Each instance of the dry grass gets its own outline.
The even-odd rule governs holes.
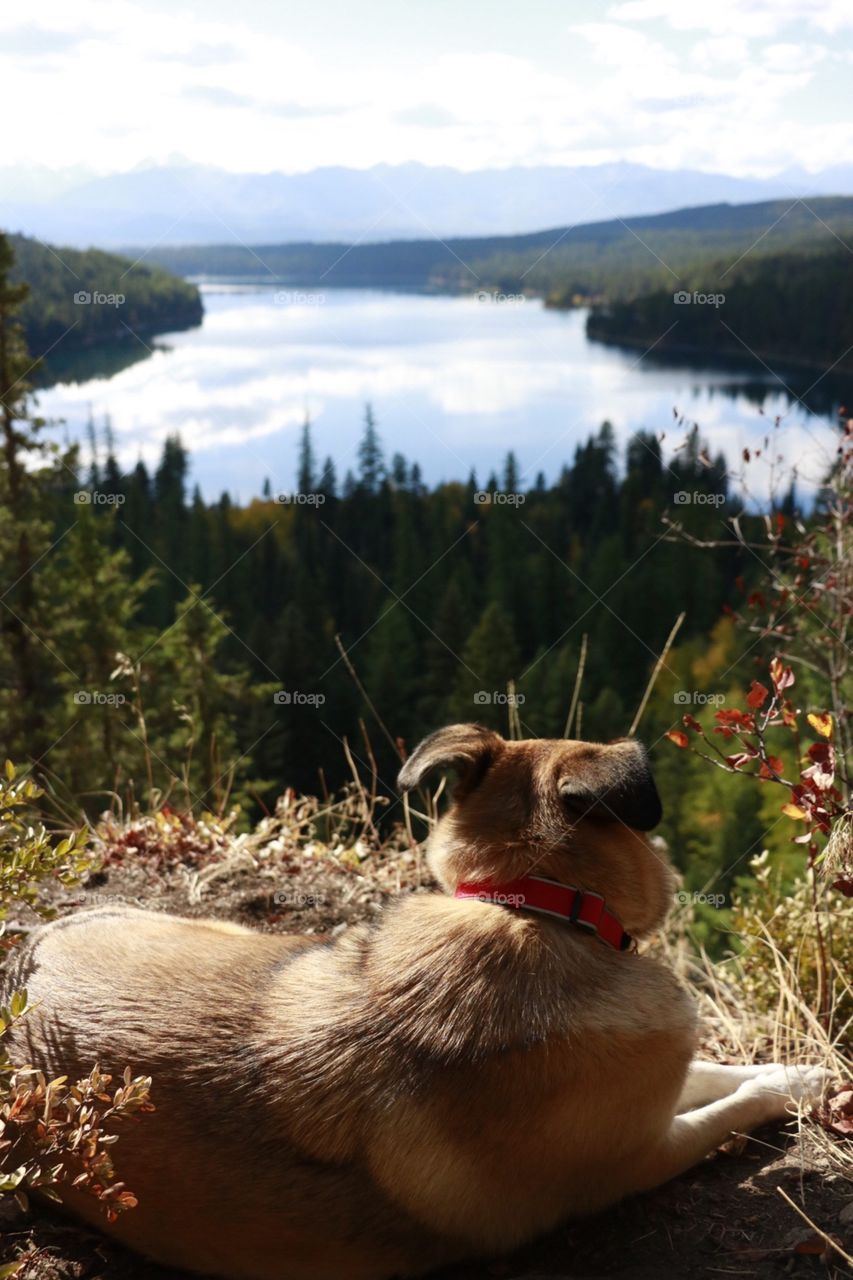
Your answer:
[[[722,1061],[747,1062],[776,1061],[826,1066],[838,1083],[819,1111],[806,1115],[799,1109],[796,1126],[801,1166],[831,1172],[853,1183],[853,991],[849,958],[853,951],[853,902],[822,888],[815,907],[813,882],[807,874],[784,897],[774,896],[772,872],[760,858],[755,865],[756,887],[754,895],[736,902],[732,954],[717,961],[691,943],[682,913],[677,930],[657,943],[660,951],[698,1000],[702,1025],[702,1054]],[[820,959],[823,948],[828,947],[826,990],[821,990]]]

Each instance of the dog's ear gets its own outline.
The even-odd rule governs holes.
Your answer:
[[[498,734],[483,726],[471,723],[447,726],[426,737],[415,749],[404,764],[398,776],[398,788],[404,792],[420,786],[430,772],[439,769],[455,769],[460,775],[460,782],[469,785],[480,778],[503,745],[503,740]]]
[[[649,831],[659,824],[662,817],[662,806],[644,747],[634,739],[624,739],[601,747],[595,752],[580,758],[575,769],[559,781],[560,794],[577,816],[616,820],[638,830]]]

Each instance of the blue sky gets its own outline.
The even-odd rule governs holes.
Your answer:
[[[797,165],[812,171],[845,162],[853,153],[853,114],[849,110],[853,49],[853,7],[848,0],[641,0],[612,3],[477,0],[317,0],[310,6],[285,0],[205,0],[201,3],[142,0],[41,0],[39,6],[8,0],[0,15],[0,96],[8,118],[20,118],[20,103],[27,102],[26,122],[4,143],[5,165],[100,174],[177,159],[240,171],[300,171],[331,163],[356,166],[414,161],[469,169],[516,164],[591,164],[623,159],[665,168],[687,167],[763,176]]]

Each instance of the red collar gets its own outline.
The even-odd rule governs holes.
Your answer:
[[[490,879],[458,884],[454,896],[459,899],[477,899],[519,910],[527,910],[559,918],[593,933],[619,952],[632,948],[634,940],[623,928],[617,917],[606,908],[603,897],[596,893],[585,891],[532,875],[499,884]]]

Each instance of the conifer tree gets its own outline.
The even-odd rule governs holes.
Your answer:
[[[375,495],[378,491],[384,475],[383,455],[372,407],[368,404],[365,409],[364,430],[358,451],[359,465],[359,486],[367,495]]]
[[[311,428],[310,419],[306,418],[302,431],[300,439],[299,458],[297,474],[297,494],[309,494],[315,491],[317,481],[315,471],[315,459],[311,436]]]
[[[13,253],[8,239],[0,232],[0,494],[0,717],[6,754],[22,760],[40,759],[60,730],[52,711],[58,674],[64,664],[56,632],[56,603],[60,587],[53,550],[57,541],[56,526],[72,524],[71,495],[79,487],[75,480],[76,451],[63,451],[43,439],[44,420],[32,414],[28,376],[39,363],[30,357],[17,313],[29,294],[27,284],[12,282]]]
[[[459,720],[475,720],[506,732],[508,720],[506,697],[508,682],[518,679],[520,662],[512,620],[496,601],[492,601],[486,607],[468,639],[461,656],[462,660],[457,670],[454,706]]]

